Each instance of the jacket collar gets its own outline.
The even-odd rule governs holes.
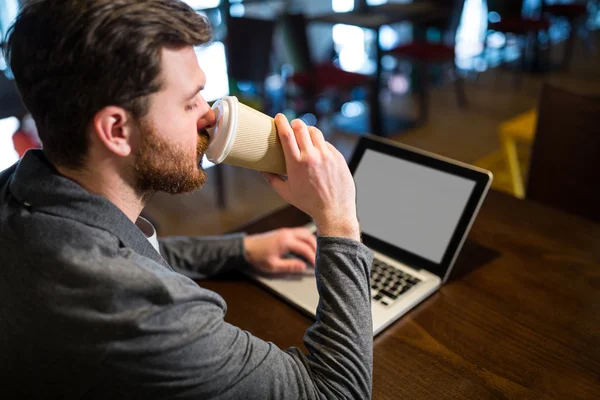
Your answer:
[[[77,183],[60,174],[56,169],[47,159],[42,150],[29,150],[17,165],[15,172],[10,180],[10,190],[16,200],[25,206],[37,211],[81,222],[87,225],[105,230],[118,237],[122,245],[129,248],[170,268],[164,259],[160,256],[137,226],[115,205],[106,198],[102,196],[90,193]]]

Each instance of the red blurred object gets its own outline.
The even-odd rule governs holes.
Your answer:
[[[318,63],[313,62],[307,34],[307,26],[308,22],[306,16],[302,14],[286,14],[280,15],[283,43],[289,60],[294,70],[292,74],[286,77],[286,83],[292,83],[301,90],[299,91],[290,90],[288,100],[295,104],[294,108],[296,112],[301,113],[308,112],[313,113],[319,118],[330,111],[318,110],[317,103],[320,97],[328,98],[334,104],[333,109],[339,108],[339,103],[347,102],[346,98],[350,98],[350,92],[355,87],[369,84],[371,81],[369,76],[342,70],[329,61]]]
[[[408,60],[413,64],[419,95],[419,124],[427,121],[429,114],[429,86],[428,69],[429,65],[449,64],[453,73],[458,106],[462,108],[467,107],[467,99],[462,78],[455,64],[455,41],[456,33],[465,4],[465,0],[437,0],[440,10],[446,10],[435,18],[426,19],[420,23],[422,32],[433,29],[439,32],[441,38],[439,42],[423,40],[414,40],[408,43],[402,44],[386,52],[396,58]]]
[[[549,29],[550,25],[549,21],[545,19],[536,19],[524,18],[519,16],[503,17],[501,21],[493,23],[489,23],[489,29],[499,32],[517,34],[526,34],[530,32],[537,32]]]
[[[293,75],[289,78],[290,81],[303,88],[307,88],[313,85],[319,90],[348,86],[349,87],[368,83],[369,76],[342,70],[333,64],[322,64],[320,65],[313,66],[310,72],[300,72]]]
[[[27,150],[35,148],[40,148],[40,145],[32,138],[22,130],[19,130],[14,133],[12,138],[13,140],[14,147],[20,158],[24,155]]]
[[[453,61],[455,57],[455,51],[454,46],[452,46],[440,43],[434,43],[422,41],[416,41],[403,45],[401,45],[391,50],[390,53],[399,57],[408,58],[418,61],[429,63],[440,62]]]

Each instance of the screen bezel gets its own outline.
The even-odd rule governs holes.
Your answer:
[[[365,232],[361,233],[364,244],[375,250],[395,259],[415,269],[425,269],[438,276],[445,282],[475,218],[492,181],[492,174],[488,171],[484,170],[395,142],[369,135],[361,137],[348,164],[353,176],[363,156],[368,149],[395,157],[430,168],[470,180],[476,182],[474,187],[442,258],[440,263],[436,263],[418,255],[378,239]]]

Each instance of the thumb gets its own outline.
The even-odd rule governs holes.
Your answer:
[[[287,199],[287,195],[289,190],[287,182],[279,176],[279,175],[267,172],[260,172],[269,184],[279,195],[285,199]]]

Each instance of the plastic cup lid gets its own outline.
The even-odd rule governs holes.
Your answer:
[[[216,122],[214,128],[206,128],[211,138],[208,148],[205,153],[209,161],[216,164],[221,163],[228,155],[235,140],[237,130],[238,108],[238,99],[234,96],[227,96],[217,101],[213,105],[212,110],[214,110]]]

